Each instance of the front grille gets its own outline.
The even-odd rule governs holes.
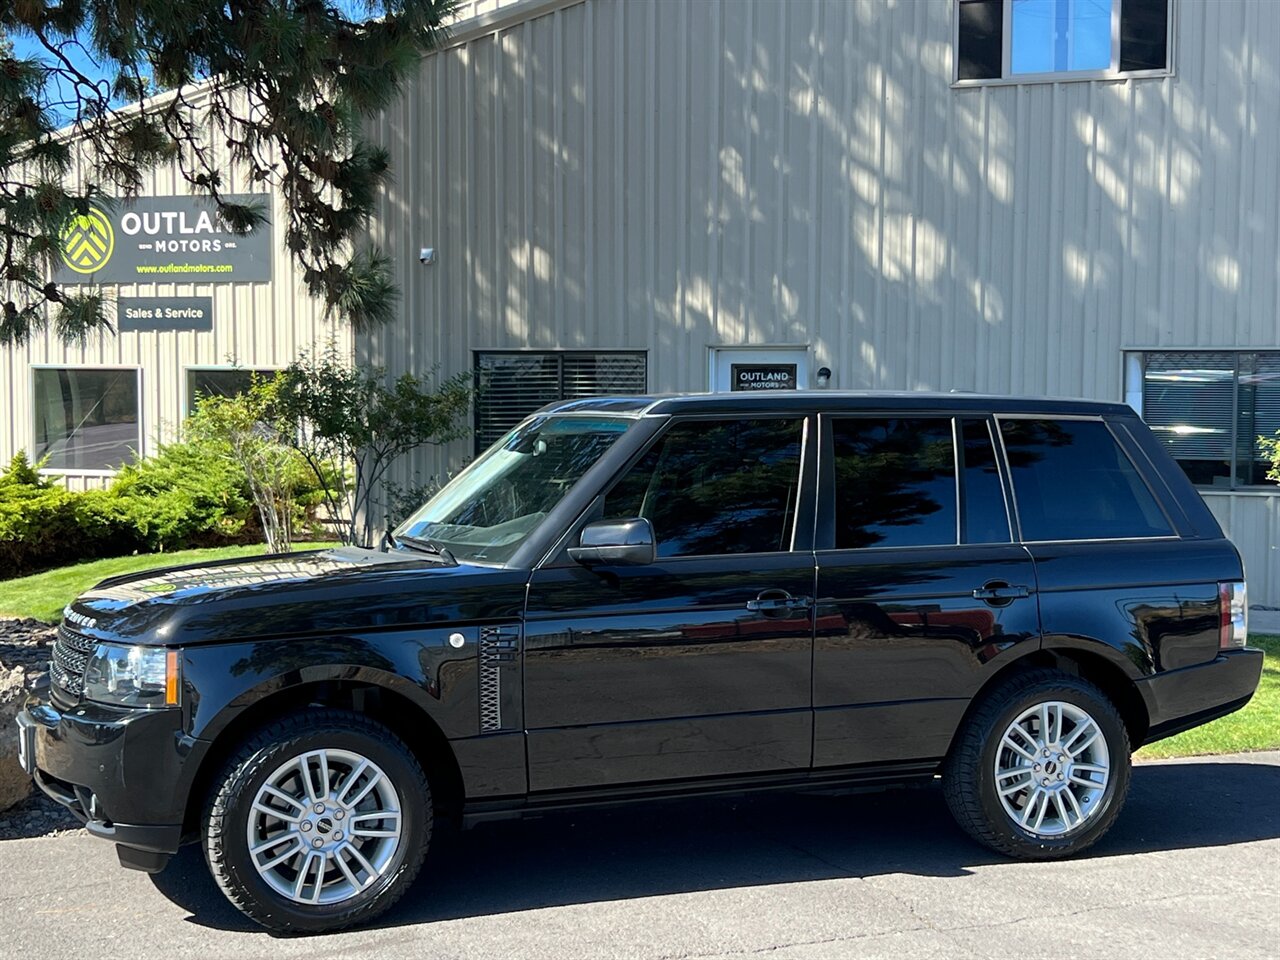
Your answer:
[[[85,669],[96,646],[96,642],[91,638],[73,631],[61,624],[58,628],[51,659],[50,672],[52,682],[66,692],[79,698],[83,694]]]

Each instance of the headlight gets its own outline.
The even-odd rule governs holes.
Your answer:
[[[103,643],[98,644],[86,667],[84,689],[86,698],[98,702],[132,707],[159,708],[178,705],[179,699],[179,651],[147,646],[127,646]]]

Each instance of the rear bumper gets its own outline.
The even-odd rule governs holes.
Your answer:
[[[144,869],[159,869],[167,858],[178,850],[182,835],[187,781],[205,744],[183,734],[181,714],[177,710],[154,711],[125,710],[87,703],[61,711],[43,700],[31,698],[22,711],[18,723],[31,729],[31,771],[37,787],[83,822],[90,833],[145,856],[128,858],[122,848],[121,862]]]
[[[1220,653],[1214,660],[1176,670],[1162,672],[1138,681],[1137,685],[1146,703],[1149,719],[1149,730],[1144,742],[1148,743],[1165,738],[1238,710],[1248,702],[1258,686],[1263,664],[1263,651],[1247,647]]]

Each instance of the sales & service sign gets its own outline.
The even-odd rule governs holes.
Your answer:
[[[216,204],[206,198],[187,196],[161,196],[95,205],[69,219],[60,234],[60,259],[53,279],[60,283],[239,282],[269,282],[272,271],[271,226],[267,221],[245,235],[234,234],[218,217]],[[239,203],[254,201],[263,209],[270,209],[269,194],[228,196],[231,201]]]

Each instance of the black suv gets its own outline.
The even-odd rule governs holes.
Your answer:
[[[1188,480],[1130,408],[1116,404],[953,395],[792,393],[578,400],[546,408],[513,430],[390,535],[384,552],[350,548],[181,568],[107,580],[67,607],[53,654],[50,692],[20,715],[22,758],[42,789],[116,844],[123,865],[158,872],[183,841],[199,840],[220,888],[247,915],[275,930],[322,931],[369,919],[395,902],[415,879],[439,815],[474,821],[607,800],[749,790],[857,788],[940,777],[950,811],[972,837],[1009,856],[1053,859],[1092,845],[1121,812],[1133,748],[1241,708],[1260,680],[1261,652],[1247,648],[1242,561]]]

